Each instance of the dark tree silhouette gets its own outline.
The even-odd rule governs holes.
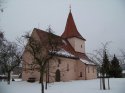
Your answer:
[[[3,34],[0,34],[0,43],[1,41],[0,50],[0,63],[5,72],[5,74],[6,72],[8,77],[7,80],[9,85],[10,83],[11,72],[15,69],[13,68],[16,68],[21,63],[22,59],[22,53],[19,51],[18,46],[17,44],[13,42],[9,42],[5,39]]]
[[[114,56],[111,62],[110,76],[113,77],[119,78],[122,77],[122,69],[119,63],[119,61],[115,55]]]
[[[11,43],[13,44],[10,43],[8,44],[6,45],[8,46],[3,46],[5,47],[1,49],[0,56],[2,66],[5,70],[5,71],[7,74],[8,78],[7,79],[9,85],[10,83],[10,79],[11,73],[14,69],[15,67],[19,66],[19,65],[21,62],[21,54],[22,53],[18,52],[17,46],[14,45],[16,44]]]

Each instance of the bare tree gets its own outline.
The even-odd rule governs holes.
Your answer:
[[[3,0],[0,0],[0,11],[3,12],[2,7]]]
[[[4,36],[3,32],[0,32],[0,52],[1,54],[1,49],[4,43],[3,44],[4,40]],[[1,61],[1,57],[0,60],[0,66],[1,74],[5,74],[5,71],[1,63],[3,63]]]
[[[3,44],[4,38],[4,33],[0,31],[0,48]]]
[[[46,35],[46,36],[41,39],[43,40],[39,40],[31,35],[31,36],[28,34],[27,34],[24,36],[27,40],[28,42],[26,47],[25,48],[25,52],[29,52],[32,56],[33,57],[32,64],[34,68],[35,69],[39,70],[40,74],[41,91],[41,93],[44,93],[44,89],[43,78],[48,69],[47,70],[49,60],[51,60],[57,52],[58,51],[60,50],[60,46],[62,43],[62,42],[61,38],[60,38],[52,33],[50,30]]]
[[[102,43],[103,48],[101,49],[95,50],[94,52],[96,53],[93,53],[89,54],[89,58],[99,67],[97,69],[98,75],[100,78],[100,89],[106,90],[104,89],[106,89],[105,84],[105,77],[107,77],[108,79],[108,89],[110,89],[109,80],[109,77],[108,72],[109,74],[108,70],[109,72],[110,62],[108,61],[109,51],[107,50],[107,46],[108,46],[110,42],[106,42],[105,44]]]
[[[125,51],[124,50],[120,50],[122,54],[122,59],[123,57],[122,61],[123,59],[122,63],[125,63],[124,59],[125,61]]]
[[[11,72],[14,70],[15,67],[19,66],[19,65],[21,62],[22,57],[22,53],[18,50],[18,47],[16,43],[10,42],[9,42],[6,40],[3,44],[0,49],[0,63],[5,70],[5,71],[7,74],[8,78],[7,79],[9,85],[10,83]]]
[[[4,7],[3,6],[6,0],[0,0],[0,13],[4,12]]]

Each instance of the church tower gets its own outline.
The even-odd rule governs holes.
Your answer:
[[[71,11],[71,8],[68,16],[67,21],[64,32],[63,33],[61,37],[65,38],[66,39],[70,42],[71,46],[73,47],[76,52],[85,53],[85,41],[86,41],[81,35],[78,31],[73,18]]]

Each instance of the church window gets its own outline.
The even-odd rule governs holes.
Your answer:
[[[88,68],[88,74],[90,72],[89,69],[89,65]]]
[[[69,71],[69,64],[67,64],[67,71]]]
[[[94,65],[93,67],[93,74],[94,72]]]
[[[61,64],[61,60],[59,59],[58,58],[58,63]]]
[[[58,68],[61,63],[61,60],[59,58],[58,61]]]
[[[80,72],[80,77],[82,77],[82,72]]]

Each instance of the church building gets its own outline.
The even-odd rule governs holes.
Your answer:
[[[70,11],[67,20],[66,24],[65,29],[62,35],[58,37],[62,38],[62,39],[65,44],[59,52],[62,56],[55,56],[57,59],[51,62],[52,64],[49,70],[50,70],[49,75],[50,75],[49,80],[51,82],[67,81],[74,80],[88,80],[97,78],[97,69],[95,64],[87,57],[85,49],[85,43],[86,39],[79,33],[75,24],[71,10]],[[23,61],[23,66],[22,79],[24,80],[28,80],[28,78],[33,77],[37,80],[41,79],[40,78],[40,74],[39,72],[34,70],[33,72],[28,71],[25,69],[28,69],[28,65],[25,63],[27,63],[32,60],[28,54],[24,52],[23,55],[24,63]],[[33,35],[37,38],[42,41],[42,39],[48,32],[35,28],[34,29],[31,35]]]

